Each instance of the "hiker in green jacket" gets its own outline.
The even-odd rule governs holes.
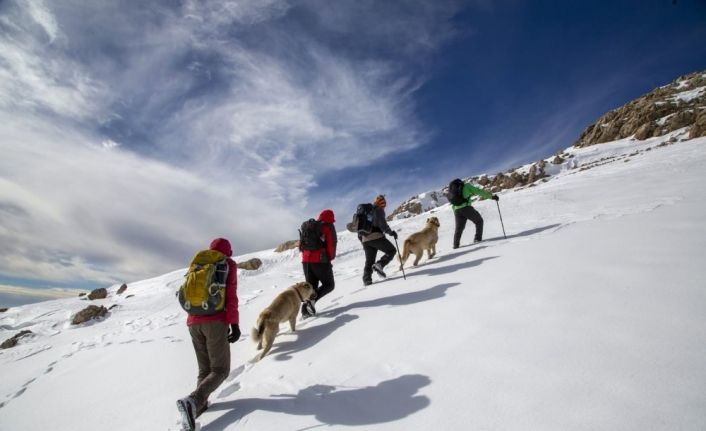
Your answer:
[[[471,197],[475,195],[485,199],[499,200],[498,196],[476,187],[468,183],[464,183],[461,179],[454,179],[449,185],[449,189],[447,196],[454,212],[455,220],[455,230],[453,242],[453,248],[455,249],[459,247],[461,237],[466,224],[467,220],[471,220],[475,225],[475,232],[474,243],[482,242],[483,232],[483,219],[478,211],[473,208],[471,204]]]

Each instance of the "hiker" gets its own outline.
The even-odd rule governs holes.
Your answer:
[[[395,246],[386,238],[384,234],[390,235],[397,240],[397,233],[389,227],[385,219],[385,213],[386,201],[384,195],[378,195],[373,202],[372,215],[372,227],[369,234],[359,233],[358,236],[363,246],[365,255],[365,264],[363,274],[363,282],[365,286],[372,284],[372,273],[373,269],[381,278],[387,278],[383,269],[394,257],[397,250]],[[376,262],[376,258],[378,250],[385,254]]]
[[[183,425],[188,429],[193,430],[195,426],[195,419],[208,408],[208,397],[226,379],[230,372],[231,357],[229,344],[237,341],[240,337],[237,289],[237,263],[231,259],[232,251],[230,242],[223,238],[217,238],[211,242],[209,251],[203,251],[198,253],[194,260],[200,255],[207,254],[211,251],[216,251],[221,253],[210,253],[221,259],[227,266],[227,274],[225,278],[225,302],[215,309],[222,309],[211,314],[203,314],[197,304],[192,307],[186,307],[187,311],[192,310],[187,317],[187,324],[195,352],[198,365],[198,373],[196,389],[188,396],[177,401],[177,405],[182,416]],[[200,265],[195,265],[192,260],[192,266],[187,274],[187,278],[194,267],[198,269]],[[207,305],[205,300],[202,307]]]
[[[306,281],[311,284],[316,293],[316,299],[302,302],[301,313],[303,318],[307,318],[316,314],[315,303],[334,289],[335,285],[332,267],[332,261],[336,258],[337,236],[334,224],[335,218],[333,211],[329,209],[324,209],[316,221],[310,220],[304,223],[300,232],[300,246],[303,270]]]
[[[453,241],[453,248],[458,249],[461,237],[466,224],[467,220],[471,220],[475,225],[475,230],[474,243],[482,242],[483,233],[483,219],[479,212],[472,207],[471,202],[471,197],[475,195],[485,199],[492,199],[498,201],[499,197],[484,190],[476,187],[459,179],[454,179],[449,185],[449,189],[447,196],[454,212],[455,220],[455,231]]]

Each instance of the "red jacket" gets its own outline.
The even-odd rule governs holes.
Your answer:
[[[335,259],[336,253],[337,238],[334,225],[335,219],[333,211],[329,209],[325,209],[319,214],[318,221],[323,222],[321,228],[322,239],[324,243],[324,247],[317,250],[302,250],[302,263],[316,263],[325,262],[329,263]],[[322,258],[324,251],[326,255]]]
[[[187,322],[189,326],[195,324],[213,321],[222,321],[227,324],[239,324],[239,319],[237,289],[237,263],[231,259],[232,253],[232,249],[228,240],[223,238],[219,238],[212,241],[210,245],[210,250],[217,250],[229,257],[227,260],[228,268],[228,273],[226,283],[226,291],[225,310],[213,315],[200,316],[192,315],[188,315]]]

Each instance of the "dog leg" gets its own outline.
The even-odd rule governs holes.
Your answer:
[[[296,318],[297,318],[299,309],[297,308],[294,313],[290,316],[289,320],[290,328],[292,332],[295,332],[295,328]]]
[[[276,335],[277,329],[273,329],[268,326],[265,330],[263,334],[262,340],[264,344],[263,350],[259,358],[260,360],[265,357],[270,350],[273,344]]]
[[[415,255],[415,260],[413,264],[415,266],[417,266],[420,260],[423,255],[423,250],[420,250],[418,254],[416,252]]]

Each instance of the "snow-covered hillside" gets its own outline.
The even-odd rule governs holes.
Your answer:
[[[407,271],[406,281],[393,262],[388,268],[388,280],[362,287],[363,250],[354,235],[341,231],[335,265],[336,289],[317,304],[319,316],[299,323],[294,335],[283,326],[270,355],[255,364],[255,345],[244,337],[232,346],[232,370],[229,379],[211,396],[212,407],[198,419],[202,431],[221,430],[383,429],[388,430],[706,430],[706,268],[703,263],[706,250],[706,137],[665,145],[671,135],[642,141],[626,140],[579,149],[568,149],[576,163],[591,169],[573,169],[568,162],[545,183],[499,194],[507,238],[503,238],[495,201],[475,203],[485,220],[485,242],[471,246],[473,225],[467,226],[460,249],[452,250],[453,216],[447,203],[418,216],[391,222],[402,238],[420,229],[431,212],[442,221],[437,257]],[[164,430],[176,428],[175,400],[193,390],[197,366],[182,312],[173,295],[184,274],[183,268],[153,279],[132,283],[121,296],[114,285],[107,299],[92,302],[112,308],[104,320],[76,327],[69,325],[70,317],[88,304],[74,297],[10,309],[0,316],[0,341],[26,328],[36,334],[22,339],[16,347],[0,351],[0,430]],[[236,258],[260,257],[264,264],[260,270],[239,273],[241,327],[246,334],[260,312],[281,289],[303,279],[297,251],[277,253],[266,251]],[[338,214],[337,228],[342,231],[350,215]]]

